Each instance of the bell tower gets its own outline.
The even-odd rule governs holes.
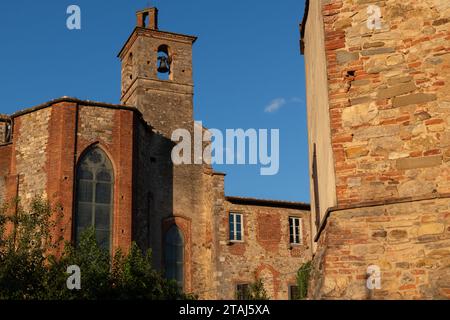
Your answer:
[[[137,106],[144,116],[145,120],[166,137],[170,138],[172,131],[178,128],[192,129],[193,120],[193,83],[192,60],[192,47],[197,37],[162,31],[158,30],[158,8],[149,8],[136,12],[137,20],[136,27],[118,55],[122,63],[121,100],[122,104]]]

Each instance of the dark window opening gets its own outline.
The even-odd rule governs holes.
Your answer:
[[[133,53],[130,53],[127,60],[126,67],[126,71],[129,75],[130,80],[133,80]]]
[[[111,250],[113,204],[114,176],[112,164],[107,156],[100,148],[95,147],[85,154],[80,161],[77,170],[76,214],[75,217],[75,241],[78,242],[82,233],[89,228],[93,226],[98,246],[106,250]]]
[[[236,289],[236,299],[239,300],[249,300],[249,284],[245,284],[237,284]]]
[[[5,130],[5,143],[7,143],[11,142],[12,138],[12,127],[11,123],[6,123]]]
[[[295,285],[291,285],[290,287],[289,285],[289,300],[298,300],[299,298],[299,287]]]
[[[184,288],[184,241],[183,236],[179,228],[175,224],[167,233],[165,237],[165,260],[164,262],[166,278],[169,279],[176,280],[179,287],[182,289]]]

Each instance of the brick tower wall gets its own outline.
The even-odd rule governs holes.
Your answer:
[[[450,101],[448,94],[450,87],[450,3],[445,0],[436,0],[421,2],[410,0],[401,1],[338,0],[322,2],[321,12],[325,37],[324,45],[327,62],[327,73],[331,138],[336,179],[337,208],[330,208],[328,220],[323,223],[315,259],[316,271],[310,292],[312,298],[450,298],[449,250],[450,246],[449,211],[450,139]],[[381,289],[368,290],[365,283],[367,267],[372,264],[380,267],[382,279]],[[381,29],[368,29],[368,7],[373,4],[379,7],[381,14]],[[305,56],[307,64],[312,59]],[[327,183],[325,178],[318,183]]]

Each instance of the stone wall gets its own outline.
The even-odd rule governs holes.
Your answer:
[[[185,262],[185,288],[187,292],[206,293],[199,296],[207,299],[212,284],[211,253],[210,229],[212,210],[207,194],[212,182],[203,175],[208,166],[201,164],[190,164],[174,165],[171,158],[171,153],[174,146],[171,137],[174,130],[185,129],[193,136],[194,130],[193,107],[192,46],[196,37],[160,31],[152,25],[147,28],[138,27],[134,31],[119,54],[122,64],[122,103],[135,106],[142,112],[145,121],[153,127],[154,133],[150,142],[142,142],[138,154],[148,152],[152,155],[147,168],[141,168],[149,177],[147,184],[141,186],[142,190],[151,190],[150,201],[151,214],[150,223],[152,227],[151,244],[155,266],[159,269],[164,269],[164,238],[171,225],[177,225],[186,239],[194,239],[190,242],[185,242],[186,254],[191,260]],[[167,45],[171,62],[171,73],[168,80],[159,79],[157,74],[158,48],[162,45]]]
[[[2,120],[1,115],[0,116],[0,145],[6,143],[5,139],[6,137],[6,130],[7,122]]]
[[[450,207],[448,198],[410,202],[356,209],[338,211],[331,213],[325,231],[321,236],[318,250],[315,257],[315,271],[310,292],[311,298],[318,299],[450,299]],[[367,288],[367,268],[371,265],[379,266],[381,271],[381,289],[371,290]]]
[[[33,108],[16,113],[13,117],[14,125],[14,132],[12,144],[0,147],[0,192],[2,200],[9,201],[18,195],[21,199],[21,203],[26,209],[33,197],[42,196],[49,200],[51,204],[60,208],[64,217],[58,221],[58,232],[69,242],[72,238],[73,195],[76,165],[81,156],[93,145],[98,145],[107,153],[113,164],[115,171],[113,238],[113,249],[121,247],[127,251],[132,239],[132,206],[134,129],[137,123],[143,124],[142,119],[136,109],[106,104],[82,101],[70,98],[61,98]],[[10,150],[12,155],[8,156]]]
[[[9,175],[10,164],[11,158],[11,145],[3,145],[1,146],[0,147],[0,207],[7,199],[7,179]]]
[[[296,274],[301,265],[310,260],[312,255],[310,231],[310,212],[305,210],[270,206],[266,205],[256,205],[236,204],[226,200],[223,206],[224,210],[216,213],[216,228],[215,232],[217,244],[217,299],[236,299],[236,285],[240,283],[253,283],[258,278],[263,280],[267,292],[271,299],[278,299],[287,300],[289,296],[289,285],[296,285]],[[243,213],[244,234],[242,243],[230,243],[229,238],[229,212]],[[301,217],[303,236],[301,245],[291,245],[289,237],[289,219],[291,217]]]
[[[47,158],[46,148],[47,148],[49,136],[49,125],[51,114],[51,108],[44,108],[31,113],[28,113],[15,119],[14,124],[14,140],[13,147],[14,149],[15,173],[19,178],[18,195],[21,200],[21,204],[25,207],[30,204],[31,200],[37,196],[47,197],[47,174],[45,169]]]
[[[416,1],[410,0],[400,2],[393,0],[378,1],[356,0],[338,1],[323,1],[324,30],[326,35],[325,47],[328,64],[328,76],[332,138],[335,164],[338,205],[345,205],[375,200],[403,198],[413,196],[427,196],[438,193],[450,192],[448,156],[450,152],[449,109],[450,40],[449,35],[450,3],[445,0]],[[367,26],[369,4],[376,4],[381,10],[381,30],[369,30]]]
[[[322,15],[324,32],[324,47],[327,63],[327,82],[319,85],[328,87],[331,139],[336,179],[337,206],[329,209],[329,219],[323,222],[314,261],[316,273],[311,285],[311,297],[335,299],[448,298],[449,273],[448,268],[448,203],[450,169],[448,160],[450,103],[448,96],[450,72],[450,3],[445,0],[412,1],[379,0],[321,0],[322,9],[311,19],[318,19],[317,15]],[[367,267],[371,264],[377,264],[382,270],[382,289],[373,291],[366,290]],[[369,5],[376,5],[380,11],[380,28],[369,29]],[[328,178],[320,178],[319,184],[329,184]],[[313,37],[314,29],[305,32]]]
[[[135,115],[136,110],[128,109],[118,106],[107,106],[101,107],[87,104],[80,104],[78,128],[77,153],[78,160],[86,150],[94,144],[99,145],[109,156],[115,170],[114,200],[113,231],[113,249],[121,248],[127,252],[133,239],[132,225],[133,207],[133,182],[134,158],[135,130],[137,119]]]

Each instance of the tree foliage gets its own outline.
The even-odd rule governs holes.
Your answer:
[[[248,294],[248,300],[269,300],[269,297],[266,290],[265,291],[264,283],[262,279],[257,279],[254,283],[250,284]]]
[[[141,299],[154,300],[193,299],[194,297],[183,294],[178,287],[176,281],[165,279],[162,274],[153,269],[150,251],[144,253],[134,242],[126,255],[119,249],[113,255],[97,246],[94,229],[89,229],[84,232],[77,246],[65,242],[63,254],[58,257],[51,253],[61,245],[62,239],[55,239],[53,230],[58,226],[59,208],[51,208],[47,202],[40,198],[36,198],[32,202],[29,210],[24,210],[20,205],[20,201],[16,201],[9,206],[3,206],[0,210],[0,299],[29,300],[56,300]],[[81,290],[69,290],[66,283],[68,278],[67,267],[73,265],[79,266],[81,271]]]
[[[312,263],[313,262],[309,261],[308,262],[302,265],[299,269],[297,273],[297,275],[298,297],[294,297],[298,300],[305,300],[308,294],[308,286],[312,268]]]

